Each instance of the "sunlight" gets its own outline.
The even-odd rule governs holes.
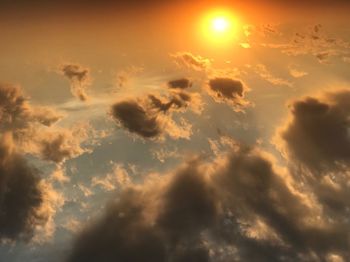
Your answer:
[[[208,42],[209,39],[209,43],[214,44],[222,45],[233,42],[233,40],[237,38],[237,34],[238,20],[236,16],[234,16],[230,10],[222,9],[217,9],[209,12],[204,16],[202,22],[201,21],[202,33]]]

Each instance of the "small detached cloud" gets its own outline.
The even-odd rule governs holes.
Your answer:
[[[130,100],[126,101],[122,101],[117,103],[112,106],[111,113],[114,119],[118,121],[120,125],[127,129],[130,133],[135,133],[145,138],[149,138],[159,136],[162,132],[161,125],[156,116],[149,113],[138,101],[134,100]]]
[[[188,68],[192,69],[196,71],[204,71],[210,68],[211,66],[211,62],[209,59],[194,55],[189,52],[179,52],[177,53],[171,55],[171,56],[174,60],[175,63],[180,66],[184,66]]]
[[[60,67],[60,72],[70,81],[71,93],[80,100],[84,101],[88,100],[88,96],[86,92],[86,90],[90,84],[91,80],[90,75],[90,70],[78,64],[65,64],[61,66]]]
[[[308,75],[308,72],[306,72],[297,68],[293,67],[289,67],[289,73],[292,77],[297,78],[301,78]]]
[[[217,102],[225,102],[232,106],[235,111],[243,111],[244,107],[248,106],[250,104],[245,98],[245,93],[249,90],[242,81],[227,77],[216,77],[209,80],[206,88],[209,95]]]
[[[175,112],[182,112],[188,108],[189,108],[194,112],[199,114],[202,111],[203,105],[199,94],[195,93],[190,93],[183,91],[173,91],[167,96],[161,96],[158,94],[150,94],[144,97],[137,99],[128,99],[115,103],[111,108],[111,114],[118,124],[126,129],[130,132],[138,135],[144,138],[159,138],[166,134],[173,138],[188,138],[191,133],[190,130],[191,126],[186,121],[182,120],[180,124],[175,123],[172,118],[172,114]]]
[[[167,83],[167,86],[172,89],[186,89],[191,87],[192,86],[192,82],[187,78],[182,78],[178,79],[172,80]]]

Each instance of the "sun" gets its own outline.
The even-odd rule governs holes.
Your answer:
[[[201,22],[202,34],[205,38],[206,42],[222,46],[226,44],[231,43],[237,38],[238,18],[233,14],[231,10],[227,9],[215,9],[211,10],[204,15]]]
[[[216,32],[224,32],[228,30],[230,25],[230,21],[227,18],[223,17],[216,17],[218,18],[214,18],[212,22],[212,29]]]

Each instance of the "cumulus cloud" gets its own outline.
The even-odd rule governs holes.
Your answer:
[[[56,229],[56,225],[54,220],[57,212],[61,209],[65,202],[65,199],[62,193],[58,192],[52,185],[48,180],[44,179],[40,181],[39,187],[42,193],[43,202],[42,205],[38,208],[37,212],[38,216],[45,218],[45,223],[40,224],[35,227],[35,234],[32,239],[32,243],[42,244],[50,241],[53,239]]]
[[[43,129],[39,128],[31,128],[22,136],[20,138],[17,144],[18,148],[24,152],[32,155],[49,162],[55,163],[58,171],[62,170],[63,166],[62,165],[66,160],[75,158],[87,152],[91,152],[91,147],[96,144],[96,139],[101,136],[87,123],[76,123],[69,128],[65,128],[57,126]],[[63,178],[59,171],[57,174],[57,179]]]
[[[179,52],[171,55],[177,65],[186,67],[192,69],[196,71],[203,71],[209,69],[211,65],[211,61],[209,59],[194,55],[189,52]]]
[[[104,217],[87,228],[83,232],[78,238],[68,261],[94,261],[98,260],[109,261],[119,260],[124,261],[176,261],[182,261],[186,258],[190,261],[207,261],[208,253],[197,238],[199,232],[215,219],[217,208],[215,201],[208,192],[210,192],[209,186],[196,170],[196,164],[192,169],[188,165],[179,171],[166,184],[156,178],[157,184],[150,183],[150,187],[128,189],[121,195],[120,200],[111,205]],[[153,205],[162,206],[162,213],[158,212]],[[186,242],[194,242],[195,248],[188,247]],[[160,196],[165,200],[159,203]],[[156,196],[152,193],[156,189]],[[115,229],[111,234],[111,228]]]
[[[192,86],[192,82],[189,79],[185,78],[179,78],[181,79],[177,79],[169,81],[167,84],[169,88],[178,89],[186,89]]]
[[[155,137],[161,134],[161,125],[156,116],[152,115],[146,111],[146,109],[136,101],[132,100],[128,101],[122,101],[117,103],[112,106],[112,116],[125,128],[132,133],[135,133],[143,137],[148,138]]]
[[[142,184],[132,185],[124,190],[117,200],[107,206],[105,215],[88,225],[77,238],[68,260],[69,262],[82,261],[208,261],[325,261],[330,258],[347,260],[350,255],[348,249],[349,228],[348,222],[325,212],[321,204],[311,196],[318,191],[305,191],[296,184],[297,178],[275,164],[276,160],[271,156],[259,150],[240,146],[225,155],[218,156],[213,162],[206,162],[197,158],[190,160],[173,172],[167,175],[152,176]]]
[[[276,144],[288,160],[292,170],[298,177],[304,181],[303,183],[314,192],[316,198],[323,204],[323,208],[327,211],[327,215],[333,215],[332,219],[340,220],[349,215],[350,201],[349,175],[350,157],[350,137],[349,133],[350,125],[349,119],[350,115],[350,91],[347,89],[324,93],[318,96],[309,96],[293,102],[290,107],[290,115],[286,124],[279,129],[275,140]]]
[[[129,132],[134,133],[144,138],[156,138],[162,136],[163,134],[167,134],[173,138],[188,138],[190,134],[189,131],[190,126],[184,121],[182,121],[182,127],[175,123],[171,116],[174,111],[182,111],[188,108],[197,113],[201,113],[203,106],[199,94],[195,93],[190,93],[183,91],[174,91],[168,96],[161,96],[158,94],[150,94],[144,97],[137,99],[123,100],[114,104],[111,109],[111,115],[117,122],[121,126],[127,129]]]
[[[30,104],[28,100],[23,93],[20,87],[9,84],[0,84],[0,130],[3,132],[11,131],[15,134],[22,133],[35,123],[39,123],[46,126],[50,126],[62,118],[62,115],[50,108],[46,107],[39,106],[37,107]]]
[[[40,186],[40,182],[39,171],[29,165],[23,157],[16,153],[12,138],[12,134],[6,133],[2,135],[0,143],[0,230],[0,240],[7,239],[14,240],[18,239],[29,240],[33,235],[35,227],[46,223],[46,217],[41,215],[38,210],[41,206],[43,202],[43,195]]]
[[[51,161],[55,163],[59,163],[63,162],[67,159],[71,159],[87,151],[81,147],[81,142],[86,139],[85,134],[81,134],[81,130],[77,129],[70,130],[66,129],[60,129],[50,132],[42,132],[38,142],[39,154],[44,160]]]
[[[60,67],[60,72],[70,81],[71,93],[76,97],[82,101],[86,101],[88,98],[88,94],[87,96],[86,90],[89,85],[91,80],[90,77],[90,73],[89,69],[82,66],[78,64],[65,64],[61,66]]]
[[[235,111],[242,111],[242,107],[243,108],[250,104],[245,99],[245,93],[249,90],[242,81],[234,79],[227,77],[216,77],[209,80],[207,86],[207,90],[209,94],[213,97],[215,101],[220,102],[225,102],[229,104],[233,107]]]
[[[350,124],[349,120],[350,114],[350,91],[347,89],[325,93],[318,97],[309,96],[291,103],[290,108],[290,114],[288,122],[284,127],[279,130],[280,144],[290,157],[298,161],[310,169],[320,171],[327,171],[340,168],[344,165],[347,166],[350,164],[350,139],[349,132]]]

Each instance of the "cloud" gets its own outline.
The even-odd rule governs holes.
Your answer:
[[[313,198],[313,194],[319,194],[312,187],[305,190],[297,184],[297,177],[275,164],[276,160],[265,152],[255,149],[239,146],[227,153],[219,156],[212,162],[206,162],[198,158],[192,158],[171,173],[151,176],[142,183],[131,185],[122,192],[118,199],[107,206],[105,214],[99,219],[88,224],[76,240],[68,262],[83,261],[232,261],[280,261],[282,257],[286,261],[320,261],[335,257],[346,261],[350,256],[348,249],[349,226],[347,221],[324,210],[322,204]]]
[[[293,41],[288,45],[284,48],[283,52],[289,55],[306,55],[311,54],[321,63],[329,63],[329,60],[331,57],[338,56],[342,57],[344,54],[348,53],[349,43],[339,38],[330,37],[325,31],[320,23],[315,25],[310,26],[303,32],[299,32],[295,33]]]
[[[145,108],[136,101],[130,100],[128,101],[122,101],[117,103],[112,106],[112,116],[125,128],[132,133],[135,133],[143,137],[148,138],[155,137],[161,134],[162,131],[160,122],[158,121],[156,116],[152,115],[144,109]]]
[[[332,216],[335,221],[347,216],[350,205],[349,174],[348,172],[350,164],[350,138],[349,134],[350,124],[349,120],[350,114],[350,93],[349,89],[345,89],[336,91],[323,93],[318,96],[309,96],[295,101],[291,103],[289,119],[286,124],[278,129],[277,135],[275,139],[275,143],[289,162],[292,172],[302,180],[304,184],[314,192],[315,197],[322,205],[328,216]]]
[[[37,213],[39,217],[45,217],[45,223],[40,224],[35,227],[35,234],[33,238],[32,237],[32,242],[38,244],[42,244],[53,240],[54,234],[56,230],[55,217],[56,213],[61,209],[65,202],[64,195],[56,190],[48,180],[44,179],[40,181],[39,187],[42,193],[43,202],[41,206],[38,208]]]
[[[176,64],[180,66],[184,66],[188,68],[190,68],[196,71],[204,71],[210,68],[211,64],[210,60],[209,59],[194,55],[188,52],[179,52],[177,53],[171,55],[171,56],[174,60]]]
[[[198,93],[190,93],[185,91],[179,90],[181,91],[173,91],[166,97],[162,97],[158,95],[152,94],[148,96],[153,107],[154,108],[159,110],[165,113],[169,111],[174,111],[183,110],[189,108],[194,112],[200,114],[203,109],[203,105],[201,97]]]
[[[244,85],[242,81],[226,77],[216,77],[209,80],[207,86],[207,90],[209,95],[214,98],[215,102],[226,102],[232,106],[235,111],[242,111],[242,108],[246,107],[250,103],[244,99],[245,94],[249,89]]]
[[[349,120],[350,114],[350,91],[346,89],[337,91],[325,93],[318,97],[309,96],[291,103],[290,108],[290,116],[287,124],[279,130],[278,135],[280,138],[279,144],[290,157],[312,170],[317,170],[318,172],[338,169],[345,165],[346,168],[350,163],[350,143],[349,132],[350,124]]]
[[[123,100],[112,105],[111,110],[111,114],[118,124],[126,129],[130,132],[138,135],[144,138],[159,138],[166,134],[175,139],[178,138],[189,138],[191,126],[185,121],[179,121],[182,123],[175,123],[172,117],[172,112],[182,112],[188,108],[198,114],[203,110],[203,105],[199,94],[195,93],[190,93],[183,91],[173,91],[167,96],[161,96],[158,94],[152,94],[136,99]]]
[[[67,261],[94,261],[98,260],[109,261],[169,261],[182,261],[186,258],[190,261],[207,261],[208,251],[202,248],[197,239],[192,239],[193,236],[197,237],[199,232],[215,219],[217,209],[216,204],[210,194],[209,186],[196,170],[197,165],[193,165],[193,169],[187,165],[181,169],[166,183],[156,179],[156,184],[150,183],[149,187],[126,189],[122,194],[119,201],[113,203],[102,218],[86,228],[76,241],[73,251]],[[187,241],[195,243],[195,248],[186,246]],[[158,205],[162,207],[162,212],[158,213],[156,209]],[[158,203],[160,199],[165,199],[160,203]],[[152,194],[155,189],[156,194]]]
[[[12,134],[7,133],[2,134],[0,146],[0,233],[0,240],[7,239],[14,240],[18,239],[29,240],[33,235],[35,227],[46,223],[46,217],[41,215],[38,210],[43,203],[43,194],[40,188],[40,182],[39,171],[29,165],[24,158],[19,155],[15,150],[15,146],[12,139]]]
[[[262,78],[273,85],[282,86],[292,87],[292,83],[291,83],[287,80],[283,79],[279,77],[274,76],[266,67],[266,66],[262,64],[258,64],[254,69],[255,73],[256,73]]]
[[[85,134],[81,134],[79,129],[72,130],[64,129],[60,129],[50,132],[42,132],[39,139],[38,144],[39,149],[38,150],[40,155],[42,159],[56,163],[63,163],[66,159],[70,159],[78,156],[87,151],[81,148],[81,142],[86,139]]]
[[[189,79],[185,78],[179,78],[181,79],[172,80],[167,83],[167,84],[169,88],[178,89],[186,89],[192,86],[192,82]]]
[[[70,181],[70,177],[66,176],[66,172],[65,168],[61,165],[58,165],[54,171],[52,173],[50,177],[50,178],[52,181],[56,181],[63,184]]]
[[[117,71],[116,78],[116,84],[118,88],[122,88],[128,85],[131,79],[136,75],[142,72],[143,72],[143,68],[132,66],[125,69],[118,72]]]
[[[88,98],[88,94],[87,96],[86,90],[89,85],[91,80],[90,77],[90,73],[89,69],[82,66],[78,64],[65,64],[61,66],[60,67],[60,72],[70,81],[71,93],[76,97],[82,101],[86,101]]]
[[[116,164],[113,169],[112,173],[108,174],[104,177],[103,178],[95,177],[92,179],[91,184],[93,186],[98,186],[107,191],[111,191],[116,189],[117,188],[122,189],[127,186],[131,184],[131,180],[129,175],[127,171],[124,167],[124,166],[120,164]]]
[[[47,107],[38,106],[38,107],[31,105],[28,100],[23,93],[20,87],[14,85],[8,84],[0,84],[0,130],[3,132],[11,131],[15,134],[25,132],[28,128],[34,124],[38,123],[46,126],[50,126],[61,119],[63,116],[52,109]]]
[[[308,73],[299,69],[293,67],[289,67],[289,73],[292,77],[297,78],[301,78],[307,75],[308,75]]]

